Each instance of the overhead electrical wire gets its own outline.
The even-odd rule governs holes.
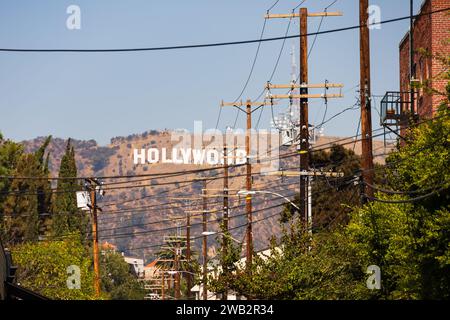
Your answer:
[[[381,199],[364,194],[365,197],[370,200],[383,203],[394,204],[411,203],[419,201],[430,197],[438,194],[443,191],[448,189],[448,186],[447,186],[436,190],[435,190],[427,194],[413,198],[401,200],[391,200]]]
[[[121,234],[115,234],[111,235],[101,236],[101,238],[111,239],[116,237],[121,238],[126,235],[133,236],[137,234],[146,234],[154,232],[159,232],[176,229],[181,227],[182,228],[187,226],[185,225],[179,226],[161,229],[155,230],[151,230],[136,232],[129,232]],[[266,207],[251,211],[254,213],[265,211],[271,209],[282,206],[284,206],[288,203],[280,199],[276,198],[275,201],[278,200],[283,201],[283,203],[270,207]],[[131,226],[115,228],[99,230],[99,232],[119,229],[130,228],[139,226],[140,225]],[[334,187],[329,188],[320,190],[314,194],[325,193],[329,191]],[[245,207],[245,204],[232,207],[229,209],[241,208]],[[233,216],[231,216],[230,219],[238,217],[245,216],[246,213]],[[71,235],[64,235],[62,236],[53,237],[53,239],[63,238]],[[291,197],[297,195],[298,191],[290,194],[286,197]],[[341,186],[354,182],[350,180],[342,183]],[[209,222],[214,222],[221,221],[221,217],[217,219],[208,221]],[[216,213],[222,212],[222,210],[218,210],[214,212],[207,212],[209,213]],[[266,202],[266,200],[261,200],[257,203],[262,203]],[[156,223],[150,222],[148,225],[154,224]],[[180,220],[184,220],[186,218],[180,218]],[[141,226],[147,225],[148,224],[142,224]],[[203,223],[198,223],[199,226]],[[293,182],[292,185],[297,183]],[[191,224],[192,226],[197,224]]]
[[[20,48],[0,48],[0,52],[33,53],[31,52],[38,53],[86,53],[131,52],[155,51],[189,49],[227,46],[249,44],[253,43],[276,41],[287,39],[300,38],[301,34],[295,34],[297,35],[275,37],[258,39],[211,43],[184,45],[163,46],[157,47],[125,48],[97,49],[42,49]],[[385,20],[379,22],[345,27],[310,33],[303,35],[307,36],[327,34],[359,29],[362,27],[380,25],[411,19],[410,15],[401,17]],[[450,7],[449,7],[423,13],[411,16],[416,19],[421,16],[425,16],[439,13],[449,11]]]
[[[42,177],[20,176],[6,176],[4,175],[0,176],[0,179],[20,179],[24,180],[28,179],[35,180],[82,180],[94,178],[101,179],[120,179],[129,178],[152,177],[157,177],[163,175],[183,175],[209,171],[218,170],[224,169],[224,165],[219,167],[210,167],[202,169],[178,171],[176,172],[169,172],[157,174],[149,174],[127,175],[108,176],[84,177]],[[351,137],[347,137],[332,141],[319,145],[314,146],[309,152],[315,152],[325,150],[329,148],[325,146],[330,146],[339,142],[346,141],[352,138]],[[424,119],[416,124],[420,124],[438,119],[447,116],[445,115],[441,116]],[[293,152],[286,154],[280,155],[280,159],[292,156],[298,152]],[[230,169],[234,167],[242,167],[246,165],[244,162],[243,164],[239,164],[229,165],[228,168]],[[276,159],[273,157],[268,157],[259,161],[262,163]],[[374,133],[383,130],[383,128],[379,128],[372,131]],[[172,183],[183,183],[183,181],[176,181]],[[350,109],[356,107],[356,103],[353,107],[347,108]],[[318,147],[326,147],[323,149],[318,149]],[[375,137],[380,136],[380,134],[372,136]],[[408,128],[411,126],[409,125],[403,127]],[[340,145],[345,145],[349,143],[345,143]],[[165,178],[171,176],[163,176]],[[399,129],[393,131],[399,131]],[[353,144],[353,141],[349,142]]]
[[[232,102],[237,102],[243,95],[246,89],[247,88],[253,74],[256,63],[259,55],[261,44],[261,42],[259,42],[257,48],[252,64],[249,74],[245,83],[240,93],[236,99]],[[264,36],[267,21],[268,20],[264,19],[263,25],[259,40],[262,40]],[[236,115],[232,128],[235,129],[236,127],[239,116],[239,110],[236,110]],[[276,0],[269,8],[266,12],[268,13],[278,4],[279,0]],[[222,109],[222,106],[218,108]]]

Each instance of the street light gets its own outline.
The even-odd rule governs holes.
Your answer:
[[[237,195],[243,195],[243,196],[259,194],[270,194],[275,195],[284,199],[300,212],[300,208],[288,198],[278,193],[274,192],[258,190],[241,190],[239,191],[238,191]]]
[[[224,232],[209,231],[205,231],[201,233],[203,234],[201,235],[205,236],[209,236],[217,234],[227,237],[239,244],[245,245],[247,243],[244,243],[232,237],[231,235],[223,233]]]

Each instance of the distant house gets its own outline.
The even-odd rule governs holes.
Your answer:
[[[123,257],[125,262],[129,265],[130,269],[130,272],[139,278],[143,278],[144,276],[144,260],[138,258],[125,256],[123,252],[122,251],[122,255]],[[100,245],[100,250],[103,255],[107,253],[108,252],[117,252],[117,246],[114,245],[106,241]]]
[[[117,252],[117,247],[114,245],[106,241],[101,244],[100,249],[102,253],[108,251]]]
[[[144,277],[144,260],[142,259],[131,257],[126,257],[122,252],[122,255],[126,263],[127,262],[129,264],[130,268],[130,272],[134,274],[136,277],[140,278]]]
[[[159,259],[155,259],[144,267],[144,279],[147,280],[151,280],[160,276],[159,275],[160,266],[158,266]]]

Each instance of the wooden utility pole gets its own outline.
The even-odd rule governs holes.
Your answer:
[[[175,299],[178,300],[181,298],[180,281],[180,239],[177,235],[177,238],[175,250],[175,255],[174,268],[176,272],[174,276],[175,284]]]
[[[368,0],[360,0],[359,6],[360,12],[360,92],[361,114],[361,131],[362,135],[361,139],[362,145],[362,173],[363,181],[365,183],[365,195],[372,198],[374,194],[372,188],[367,185],[368,184],[373,185],[373,180],[374,174],[372,138],[371,102],[370,65],[370,41],[368,23]]]
[[[223,213],[222,230],[223,234],[222,239],[222,255],[224,258],[222,262],[222,267],[225,274],[229,274],[228,265],[228,261],[227,257],[228,253],[228,247],[229,241],[228,237],[229,227],[229,205],[228,190],[229,186],[228,181],[228,153],[226,139],[225,137],[224,142],[224,146],[223,150],[224,154],[224,178],[223,183],[224,181],[223,198]],[[227,300],[228,291],[226,287],[223,293],[222,300]]]
[[[246,113],[247,123],[247,127],[245,140],[246,156],[246,186],[247,190],[251,190],[252,186],[252,169],[250,157],[251,147],[251,139],[252,113],[259,109],[260,107],[272,105],[274,103],[262,102],[252,102],[249,98],[244,104],[242,101],[238,102],[225,103],[222,100],[221,107],[228,106],[233,106]],[[252,264],[253,246],[252,223],[252,198],[250,194],[246,194],[246,199],[247,226],[246,235],[246,268],[249,272]],[[252,110],[253,105],[258,107]],[[246,106],[245,110],[240,107]]]
[[[207,300],[207,290],[208,292],[207,285],[207,267],[208,263],[207,258],[207,235],[204,234],[203,237],[202,243],[203,265],[203,280],[202,278],[203,286],[203,300]],[[203,232],[207,232],[207,198],[203,197],[202,219],[203,219],[202,223],[203,227]],[[206,180],[203,180],[203,186],[202,195],[206,195],[206,189],[207,185]]]
[[[308,108],[308,98],[300,98],[300,172],[309,171],[309,131]],[[307,8],[300,8],[300,84],[308,84],[308,52],[307,25],[308,13]],[[301,216],[306,223],[308,220],[307,216],[308,208],[308,200],[307,196],[308,176],[300,176],[300,200]],[[308,87],[302,87],[300,90],[300,95],[308,95]]]
[[[319,88],[342,87],[342,84],[334,84],[331,86],[327,84],[321,85],[313,85],[308,83],[308,17],[341,16],[341,12],[331,12],[309,13],[307,8],[300,8],[299,13],[285,14],[266,14],[265,19],[280,18],[293,18],[298,17],[300,21],[300,69],[299,84],[293,83],[290,85],[274,85],[268,84],[266,88],[270,89],[295,88],[300,88],[300,95],[288,94],[290,95],[270,95],[271,100],[276,99],[300,99],[300,117],[299,121],[300,125],[299,131],[300,135],[299,148],[300,164],[299,162],[300,172],[307,172],[309,169],[309,130],[308,107],[308,98],[338,98],[343,96],[341,94],[325,95],[310,95],[307,88]],[[309,175],[300,175],[300,215],[306,224],[308,220],[308,183]]]
[[[100,209],[97,205],[97,199],[96,195],[97,191],[96,188],[99,184],[96,179],[85,179],[90,195],[91,218],[93,243],[93,251],[94,273],[94,284],[95,294],[98,299],[101,291],[100,282],[99,256],[98,237],[98,229],[97,210]]]
[[[273,171],[266,174],[271,176],[292,177],[308,177],[308,190],[307,195],[304,196],[308,198],[308,207],[306,213],[306,223],[308,232],[312,235],[313,225],[312,202],[312,197],[311,180],[315,177],[342,177],[344,176],[342,172],[323,171],[315,170],[311,170],[307,171]]]
[[[96,196],[96,192],[95,187],[90,190],[92,206],[92,222],[93,244],[94,267],[94,280],[95,292],[97,299],[100,295],[100,282],[99,259],[98,236],[98,232],[97,215]]]
[[[191,298],[192,278],[190,266],[191,266],[191,247],[190,230],[191,226],[190,219],[190,212],[186,212],[186,255],[187,265],[189,269],[189,273],[187,275],[187,299]]]
[[[250,191],[252,188],[252,169],[250,157],[251,149],[250,142],[251,144],[252,112],[252,105],[250,100],[247,100],[246,110],[247,118],[247,122],[245,142],[246,154],[246,190]],[[247,226],[246,237],[247,235],[246,258],[246,266],[248,271],[251,269],[252,263],[253,243],[252,224],[252,198],[250,194],[247,194],[246,199]]]
[[[165,271],[166,270],[162,269],[162,279],[161,296],[161,300],[164,300],[165,298]]]

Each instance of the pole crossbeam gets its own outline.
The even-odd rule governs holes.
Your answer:
[[[244,102],[241,101],[237,102],[226,102],[222,101],[220,105],[222,107],[228,106],[235,107],[245,107],[249,105],[252,106],[268,106],[272,105],[272,104],[266,101],[260,102],[254,102],[250,101]]]
[[[281,176],[292,177],[305,176],[312,177],[316,176],[333,177],[342,177],[345,175],[341,172],[333,172],[313,171],[302,171],[304,172],[296,171],[278,171],[267,173],[267,175],[272,176]]]
[[[344,98],[343,94],[294,94],[295,95],[284,94],[276,95],[278,94],[273,94],[269,96],[271,97],[269,98],[276,99],[302,99],[321,98],[325,99],[336,98]]]
[[[343,88],[344,86],[343,84],[339,83],[332,83],[312,84],[298,84],[294,83],[290,84],[275,84],[269,83],[264,87],[267,89],[288,89],[309,88]]]
[[[299,13],[293,13],[289,14],[267,14],[263,17],[266,19],[289,18],[288,19],[294,18],[298,18],[302,15]],[[339,11],[335,12],[325,12],[309,13],[308,12],[307,17],[320,17],[335,16],[333,17],[339,16],[343,16],[343,13]]]

